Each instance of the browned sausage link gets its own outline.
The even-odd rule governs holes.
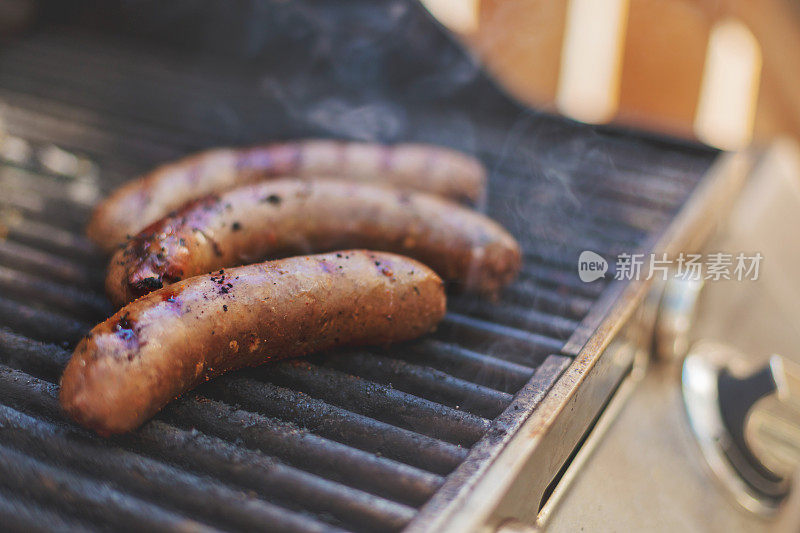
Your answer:
[[[115,254],[110,263],[106,281],[106,291],[114,304],[121,305],[162,286],[205,272],[271,258],[355,247],[395,252],[415,258],[431,267],[446,280],[459,282],[465,289],[491,295],[515,277],[520,265],[519,245],[502,227],[482,214],[436,196],[337,180],[308,180],[280,179],[242,187],[198,201],[150,226]]]
[[[391,254],[356,250],[322,255],[296,257],[220,271],[196,277],[152,293],[132,303],[95,328],[79,343],[62,377],[60,399],[62,406],[77,422],[102,434],[128,432],[147,420],[172,399],[208,379],[234,369],[346,345],[382,344],[415,338],[434,329],[445,313],[445,298],[441,279],[429,268],[409,258]]]
[[[422,190],[461,201],[476,202],[483,196],[485,184],[485,169],[475,158],[447,148],[416,144],[385,145],[353,142],[309,140],[242,149],[219,149],[203,152],[163,166],[121,187],[97,207],[87,229],[88,237],[108,252],[146,226],[194,199],[239,185],[263,180],[270,177],[290,176],[302,178],[313,177],[344,177],[357,181],[390,184],[413,190]]]

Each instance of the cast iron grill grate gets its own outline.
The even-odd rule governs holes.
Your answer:
[[[147,49],[79,31],[47,29],[0,50],[0,103],[4,130],[0,154],[0,523],[22,529],[196,529],[316,531],[325,530],[386,531],[403,529],[453,472],[486,459],[495,439],[522,421],[576,353],[571,349],[593,326],[595,304],[621,286],[609,278],[586,284],[576,277],[577,254],[588,248],[610,259],[619,252],[646,249],[683,203],[714,156],[711,150],[602,131],[543,116],[522,113],[511,104],[493,104],[484,109],[455,101],[451,106],[397,103],[406,124],[394,133],[395,138],[454,141],[453,131],[468,123],[470,146],[452,145],[478,153],[492,171],[487,212],[507,226],[525,246],[525,265],[519,280],[494,304],[453,295],[445,321],[434,335],[400,346],[343,351],[275,364],[222,377],[180,398],[135,434],[103,440],[68,422],[58,408],[56,383],[76,341],[112,311],[102,292],[103,261],[81,234],[95,196],[152,164],[204,146],[294,136],[343,134],[290,112],[245,75],[222,79],[200,59]],[[488,100],[503,100],[488,84],[477,89]],[[325,84],[303,72],[306,84]],[[235,127],[215,127],[232,119]],[[336,86],[319,90],[336,95]]]

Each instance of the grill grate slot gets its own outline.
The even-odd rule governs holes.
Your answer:
[[[275,384],[299,390],[330,403],[391,424],[456,444],[468,446],[477,441],[489,427],[489,420],[441,405],[386,386],[334,370],[299,360],[272,366],[267,372],[256,371],[259,376]],[[260,395],[248,395],[250,402],[261,403]]]
[[[235,472],[227,474],[235,477],[236,469],[230,460],[237,455],[244,459],[245,468],[271,466],[274,460],[252,459],[252,453],[200,434],[197,430],[183,431],[159,422],[152,422],[134,436],[117,438],[118,443],[134,448],[142,448],[157,457],[172,456],[193,469],[211,462],[216,464],[217,475],[221,474],[220,469],[224,464]],[[407,511],[406,506],[339,485],[333,485],[328,481],[284,466],[284,471],[271,479],[268,472],[262,472],[258,479],[268,487],[267,493],[278,491],[291,495],[292,486],[284,487],[284,483],[295,484],[314,497],[306,503],[301,497],[291,501],[295,504],[319,505],[337,495],[340,503],[348,501],[350,506],[358,504],[364,509],[385,510],[396,518]],[[343,467],[332,462],[358,463],[367,473],[384,478],[393,475],[398,476],[399,499],[411,499],[429,496],[441,482],[441,478],[399,465],[391,469],[392,462],[373,456],[372,464],[366,464],[355,454],[342,453],[343,447],[312,437],[311,447],[305,441],[295,453],[313,452],[309,458],[313,462],[315,445],[324,450],[323,459],[331,460],[328,470],[334,471]],[[57,403],[55,385],[0,365],[0,398],[15,409],[30,411],[57,420],[61,418]],[[255,422],[265,418],[232,409],[221,403],[195,396],[195,400],[181,401],[175,409],[169,408],[167,415],[173,414],[200,417],[216,416],[222,413],[234,413],[231,419],[235,425],[237,418],[249,419],[243,425],[248,429],[259,425]],[[196,409],[191,404],[208,404],[212,409]],[[295,433],[304,433],[295,427],[284,426]],[[372,480],[376,487],[380,486],[382,479]],[[346,517],[353,509],[340,511]],[[256,442],[263,442],[263,435],[258,435]],[[195,444],[187,449],[184,445],[190,442]],[[82,435],[87,432],[72,429]],[[325,512],[333,512],[337,509],[326,509]],[[113,461],[106,467],[114,468]]]
[[[89,532],[93,530],[88,524],[79,522],[71,517],[67,517],[43,505],[42,502],[22,497],[16,490],[10,491],[0,489],[0,514],[3,518],[4,524],[8,531],[20,531],[48,533],[54,531],[72,531],[78,533]]]
[[[126,451],[99,445],[87,439],[66,437],[52,424],[24,415],[6,407],[0,407],[0,423],[4,428],[4,446],[13,447],[16,451],[39,464],[70,471],[71,476],[64,481],[80,488],[84,480],[103,484],[140,498],[150,505],[166,506],[184,514],[188,513],[202,517],[223,528],[227,522],[241,529],[254,528],[280,518],[286,512],[269,503],[211,480],[202,478]],[[392,519],[386,526],[395,528],[410,520],[412,510],[398,505],[384,507],[383,515]],[[235,506],[239,511],[233,514],[228,511]],[[90,494],[97,490],[85,489]]]
[[[92,206],[72,193],[73,176],[60,175],[42,167],[42,154],[24,163],[6,159],[0,175],[0,182],[4,189],[25,197],[40,204],[46,204],[50,207],[57,206],[64,212],[60,211],[56,215],[71,213],[80,220],[87,217]],[[50,145],[45,142],[30,149],[35,153],[43,154]],[[49,218],[60,222],[61,218]],[[29,144],[25,139],[16,138]]]
[[[389,459],[322,438],[295,425],[236,408],[220,402],[196,396],[186,401],[172,404],[166,409],[165,418],[171,422],[182,427],[193,427],[205,433],[273,455],[297,468],[306,470],[340,483],[409,505],[418,506],[427,500],[442,483],[442,477]]]
[[[225,378],[208,385],[203,390],[212,397],[225,400],[229,403],[248,407],[252,410],[268,416],[287,421],[292,421],[326,438],[439,474],[448,474],[466,457],[467,450],[458,446],[395,426],[330,404],[301,392],[246,378],[229,379]]]
[[[203,516],[224,528],[227,522],[244,529],[260,528],[266,520],[274,520],[283,510],[268,502],[252,495],[254,491],[280,503],[288,499],[290,509],[297,506],[293,502],[305,502],[314,511],[331,514],[336,520],[353,527],[363,524],[368,530],[399,529],[413,517],[412,508],[337,485],[274,462],[247,460],[247,468],[261,466],[261,484],[255,478],[243,486],[250,488],[250,495],[246,492],[125,450],[107,447],[93,439],[40,419],[0,406],[0,423],[5,429],[5,443],[23,454],[33,451],[34,459],[72,470],[81,475],[107,482],[111,480],[121,490],[129,491],[151,502],[166,504],[178,511]],[[200,435],[163,428],[162,432],[169,432],[173,438],[172,449],[180,442],[196,453],[215,443],[203,443],[212,440]],[[237,476],[223,463],[214,468],[214,473],[222,480]],[[238,513],[230,513],[231,508],[239,509]],[[192,444],[194,440],[202,441],[199,445]],[[295,507],[296,512],[304,511]]]
[[[87,240],[77,236],[73,233],[57,228],[51,225],[26,219],[24,224],[11,224],[7,229],[6,238],[26,246],[39,249],[74,261],[78,263],[96,263],[97,261],[94,256],[95,250]]]
[[[74,320],[56,312],[35,308],[0,296],[0,323],[12,329],[46,342],[61,343],[65,345],[73,345],[92,328],[90,323]]]
[[[576,320],[582,319],[589,311],[593,302],[591,299],[578,295],[570,295],[562,287],[550,288],[538,285],[534,282],[524,283],[518,282],[503,291],[502,300],[512,305],[517,305],[529,309],[533,309],[569,319]]]
[[[102,271],[98,269],[88,269],[58,256],[6,240],[0,240],[0,262],[3,266],[49,279],[80,287],[101,290],[103,277]]]
[[[452,312],[448,312],[444,320],[440,325],[438,338],[478,351],[495,353],[500,357],[522,364],[534,364],[544,359],[548,354],[559,351],[563,345],[563,341],[540,334],[506,326],[492,322],[474,318]]]
[[[520,274],[518,284],[527,285],[539,285],[567,292],[573,292],[583,297],[591,299],[595,299],[602,293],[606,286],[602,281],[590,283],[583,283],[571,272],[556,269],[551,266],[542,264],[524,264]]]
[[[459,378],[479,384],[497,390],[509,393],[515,393],[530,379],[534,372],[534,368],[497,357],[491,356],[450,343],[434,339],[427,339],[421,342],[411,345],[405,353],[406,360],[420,365],[425,364]]]
[[[520,306],[507,303],[500,306],[493,305],[472,299],[463,298],[450,300],[451,304],[465,314],[479,319],[493,321],[503,325],[529,331],[539,331],[544,334],[560,340],[568,338],[578,325],[577,321],[571,320],[524,306]]]
[[[159,506],[142,501],[130,494],[124,494],[102,483],[94,481],[72,474],[64,469],[47,465],[0,444],[0,486],[20,491],[26,496],[56,507],[67,513],[72,513],[77,508],[90,521],[104,523],[126,531],[134,521],[153,531],[164,531],[186,527],[196,528],[203,531],[213,531],[213,529],[166,510]],[[279,515],[286,521],[287,515]]]
[[[460,409],[484,418],[491,419],[500,414],[510,403],[512,398],[510,394],[455,377],[441,371],[427,367],[412,364],[373,353],[349,353],[339,356],[325,357],[323,365],[351,375],[358,375],[365,378],[432,401]]]
[[[0,330],[0,361],[17,368],[25,370],[53,381],[57,380],[68,361],[71,354],[60,346],[32,339],[14,332],[2,326]]]
[[[94,322],[112,313],[112,308],[105,298],[95,293],[77,289],[71,286],[52,282],[30,275],[18,270],[10,269],[0,266],[0,291],[5,295],[22,300],[27,298],[39,304],[54,308],[70,316],[89,322]]]

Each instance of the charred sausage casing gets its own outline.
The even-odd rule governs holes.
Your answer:
[[[121,305],[151,291],[179,280],[214,270],[278,257],[348,248],[362,248],[387,251],[407,255],[428,265],[447,281],[455,281],[466,290],[491,295],[514,278],[520,267],[520,250],[516,240],[499,225],[482,214],[436,196],[337,180],[304,180],[280,179],[241,187],[194,203],[148,227],[114,255],[110,262],[106,282],[107,293],[114,304]]]
[[[486,172],[481,163],[475,158],[448,148],[419,144],[384,145],[368,143],[319,140],[306,140],[238,149],[216,149],[199,153],[160,167],[118,189],[95,209],[87,229],[88,237],[108,253],[149,224],[196,198],[244,184],[275,177],[334,177],[363,182],[392,185],[413,190],[425,191],[463,202],[475,203],[484,195]]]
[[[125,307],[96,327],[78,344],[61,380],[60,402],[68,414],[79,423],[104,435],[131,431],[159,411],[169,401],[206,380],[231,370],[346,345],[377,345],[411,339],[433,330],[444,316],[446,304],[442,281],[431,269],[411,259],[393,254],[363,251],[345,251],[322,255],[297,257],[230,269],[195,277],[149,294]]]

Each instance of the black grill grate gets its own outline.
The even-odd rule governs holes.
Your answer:
[[[81,235],[97,187],[102,191],[159,161],[205,146],[292,136],[341,134],[341,115],[328,124],[298,113],[274,95],[307,84],[329,99],[348,91],[290,66],[265,81],[247,65],[234,72],[230,65],[171,51],[147,50],[136,44],[74,30],[50,28],[0,49],[0,114],[6,134],[0,142],[0,416],[0,522],[22,529],[197,529],[314,531],[321,530],[389,531],[405,527],[451,473],[488,459],[469,450],[526,417],[575,354],[564,350],[593,307],[614,284],[608,279],[584,285],[575,272],[579,251],[589,248],[606,256],[645,247],[676,212],[714,156],[712,151],[607,132],[517,110],[485,83],[471,89],[482,104],[392,101],[390,108],[403,116],[402,127],[378,138],[444,141],[479,154],[492,171],[487,211],[519,237],[525,248],[524,273],[496,304],[454,295],[447,318],[435,335],[400,346],[325,354],[236,373],[213,381],[174,403],[133,435],[103,440],[68,422],[58,408],[56,383],[74,343],[112,310],[102,294],[103,261]],[[348,101],[354,112],[381,99],[361,94]],[[312,108],[322,101],[311,95],[297,101]],[[471,133],[463,139],[453,134],[460,127]]]

